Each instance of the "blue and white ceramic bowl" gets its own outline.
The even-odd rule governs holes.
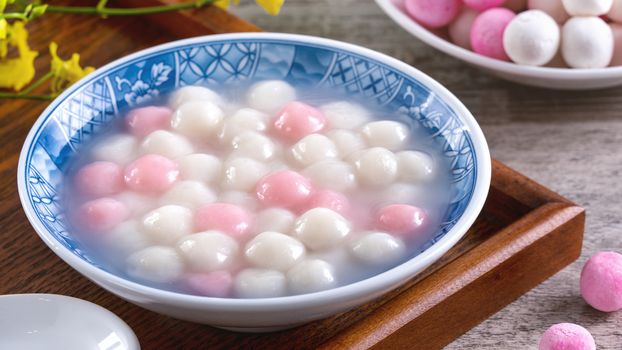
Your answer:
[[[491,173],[491,160],[485,139],[475,119],[460,101],[440,84],[421,72],[397,60],[364,48],[336,41],[306,36],[268,33],[243,33],[200,37],[161,45],[124,57],[97,70],[74,85],[55,100],[41,115],[27,137],[20,158],[17,178],[21,201],[30,222],[47,245],[68,264],[100,286],[125,299],[148,309],[178,318],[226,328],[250,331],[265,331],[288,327],[336,314],[364,303],[402,284],[437,260],[464,235],[482,208],[489,188]],[[127,280],[111,273],[90,258],[66,229],[66,219],[57,198],[68,161],[86,140],[107,127],[119,110],[188,84],[219,83],[251,79],[283,79],[294,85],[315,87],[330,86],[341,90],[354,97],[361,97],[409,116],[422,126],[450,161],[453,197],[440,229],[416,257],[390,270],[365,280],[330,290],[310,294],[264,299],[224,299],[188,295],[156,289]]]

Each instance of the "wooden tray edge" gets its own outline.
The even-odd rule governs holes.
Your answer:
[[[565,203],[575,205],[575,203],[533,180],[495,159],[492,159],[492,170],[493,174],[491,183],[491,187],[498,189],[513,198],[517,200],[522,204],[532,208],[536,208],[546,203],[555,202]]]
[[[364,319],[346,329],[322,345],[324,350],[346,348],[360,349],[413,348],[412,339],[425,340],[426,349],[441,348],[548,278],[578,258],[581,252],[585,213],[583,208],[565,203],[548,203],[538,208],[493,236],[487,241],[461,256],[417,284],[417,288],[410,288],[386,303]],[[473,300],[488,301],[473,307]],[[512,280],[515,276],[522,279]],[[386,315],[392,315],[389,320]]]

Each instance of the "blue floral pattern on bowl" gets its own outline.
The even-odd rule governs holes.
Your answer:
[[[467,207],[474,191],[477,175],[477,159],[468,129],[455,111],[427,87],[413,78],[381,62],[347,51],[328,46],[309,44],[289,40],[256,38],[229,40],[210,40],[206,38],[203,42],[183,43],[125,60],[122,64],[98,71],[80,82],[58,100],[45,112],[26,153],[25,174],[19,176],[19,181],[24,181],[29,200],[40,222],[61,244],[86,261],[97,266],[67,232],[66,219],[58,202],[58,193],[68,161],[80,146],[108,124],[125,107],[143,103],[150,99],[167,93],[181,86],[197,84],[218,84],[238,80],[283,79],[298,87],[316,87],[331,86],[356,99],[366,99],[406,116],[422,127],[443,150],[443,154],[450,161],[453,192],[449,207],[435,236],[424,245],[423,250],[440,240],[455,224]]]

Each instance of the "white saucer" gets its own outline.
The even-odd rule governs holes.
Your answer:
[[[76,298],[51,294],[16,294],[0,296],[0,349],[38,350],[43,349],[84,350],[90,349],[105,350],[137,350],[141,348],[135,335],[128,325],[113,313],[95,304]]]

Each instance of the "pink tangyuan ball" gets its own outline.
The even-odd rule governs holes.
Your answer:
[[[218,297],[220,298],[229,296],[231,292],[233,281],[233,277],[229,271],[220,270],[206,273],[189,273],[184,278],[190,289],[199,294],[210,297]]]
[[[301,102],[294,101],[288,103],[276,116],[273,120],[272,124],[274,133],[280,138],[289,142],[295,142],[307,135],[321,131],[327,126],[327,121],[323,112],[316,108]]]
[[[79,192],[90,196],[99,197],[115,194],[119,192],[124,188],[123,169],[116,163],[105,161],[96,161],[85,166],[80,169],[75,176],[75,185]]]
[[[481,12],[482,11],[492,8],[501,6],[507,1],[505,0],[463,0],[464,4],[471,8]]]
[[[273,206],[289,208],[302,205],[309,198],[313,191],[312,185],[310,181],[299,173],[289,170],[282,170],[267,175],[258,181],[256,188],[256,193],[257,197],[262,204],[267,207]]]
[[[248,211],[241,207],[233,204],[225,203],[212,203],[201,206],[195,211],[194,220],[195,229],[200,231],[207,230],[218,230],[226,233],[236,238],[242,239],[246,239],[248,234],[250,234],[253,223],[253,217]]]
[[[132,190],[144,193],[161,193],[169,190],[179,177],[179,171],[177,163],[163,156],[152,154],[140,157],[125,167],[124,178],[127,187]]]
[[[427,222],[427,216],[424,210],[414,206],[402,204],[393,204],[381,208],[377,213],[376,222],[377,228],[390,233],[401,235],[415,236],[424,229]]]
[[[440,28],[446,26],[454,20],[462,8],[462,2],[459,0],[406,0],[404,4],[407,13],[419,23],[428,28]]]
[[[100,198],[84,203],[78,208],[76,222],[77,220],[79,226],[87,230],[97,232],[104,232],[110,230],[128,218],[130,213],[129,209],[121,202],[111,198]]]
[[[596,309],[606,312],[610,312],[622,310],[622,255],[615,252],[599,252],[591,257],[585,264],[582,270],[580,280],[580,287],[582,296],[587,303]]]
[[[137,137],[144,137],[157,130],[168,129],[171,122],[172,111],[170,108],[157,106],[150,106],[146,107],[138,108],[129,112],[126,118],[126,125],[131,134]]]
[[[515,16],[514,12],[505,8],[493,8],[483,12],[478,16],[472,24],[470,36],[471,40],[471,47],[473,51],[487,57],[508,61],[510,60],[504,49],[503,42],[503,36],[505,29],[509,23]]]
[[[591,334],[584,328],[578,325],[570,323],[560,323],[552,326],[545,331],[540,340],[538,350],[595,350],[596,348],[595,342]]]

